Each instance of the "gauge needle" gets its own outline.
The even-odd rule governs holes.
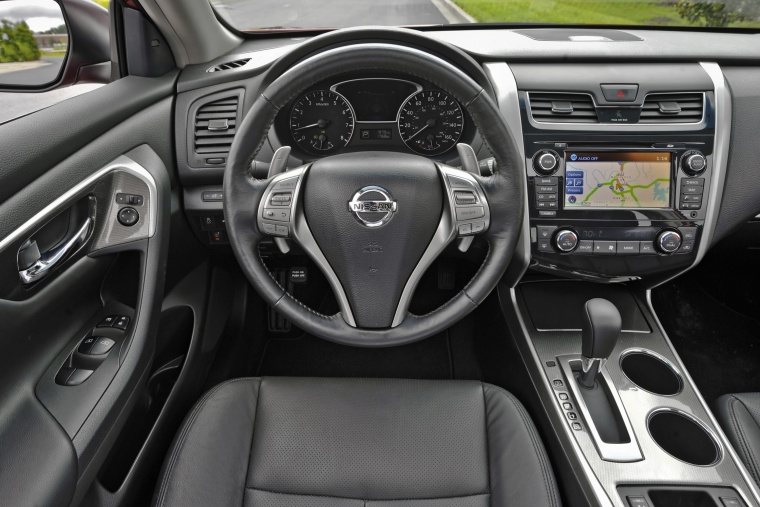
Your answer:
[[[315,123],[305,126],[294,129],[294,133],[295,132],[306,129],[315,127],[324,128],[328,126],[331,122],[328,120],[320,119]]]
[[[426,125],[424,126],[407,139],[406,142],[408,142],[425,130],[435,125],[436,121],[436,120],[432,118],[427,120]]]

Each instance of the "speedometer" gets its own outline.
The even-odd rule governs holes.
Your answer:
[[[290,121],[291,133],[297,145],[308,152],[316,154],[327,154],[335,151],[347,145],[353,134],[355,122],[353,109],[343,96],[335,92],[327,90],[320,90],[307,93],[296,102],[291,110]]]
[[[424,155],[439,155],[453,148],[461,136],[464,124],[462,109],[457,101],[446,92],[431,90],[424,90],[410,97],[402,106],[399,112],[398,123],[401,138],[411,150]]]

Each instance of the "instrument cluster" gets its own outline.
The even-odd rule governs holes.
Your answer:
[[[299,150],[313,156],[326,156],[347,148],[397,149],[404,146],[415,153],[426,156],[437,156],[445,154],[452,150],[465,132],[465,113],[457,100],[444,91],[404,79],[379,77],[346,80],[329,86],[318,86],[297,98],[287,112],[287,125],[282,121],[281,130],[286,129],[292,141]]]

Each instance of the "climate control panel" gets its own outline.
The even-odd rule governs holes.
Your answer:
[[[539,254],[618,256],[652,255],[666,256],[676,254],[691,254],[695,252],[699,233],[699,226],[669,227],[664,228],[654,227],[637,227],[633,228],[619,227],[570,226],[552,225],[539,225],[535,227],[536,249]]]

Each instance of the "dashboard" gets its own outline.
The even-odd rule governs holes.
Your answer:
[[[361,76],[344,77],[339,80],[321,83],[311,87],[282,110],[276,121],[275,131],[282,144],[289,145],[306,159],[316,158],[343,152],[371,150],[410,152],[429,157],[447,157],[459,141],[469,142],[473,139],[474,129],[462,106],[448,93],[423,80],[414,80],[399,76]]]

